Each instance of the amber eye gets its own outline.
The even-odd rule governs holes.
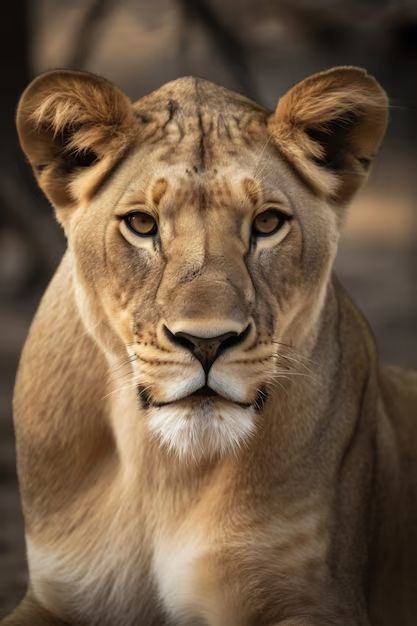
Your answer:
[[[138,235],[146,237],[152,236],[156,234],[157,230],[157,225],[156,221],[150,214],[143,212],[136,212],[128,215],[123,218],[125,222],[131,231]]]
[[[275,209],[269,209],[257,215],[254,220],[252,226],[252,234],[256,236],[268,236],[277,232],[285,223],[291,219],[291,216]]]

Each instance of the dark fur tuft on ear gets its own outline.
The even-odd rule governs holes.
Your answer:
[[[364,179],[369,166],[379,147],[386,129],[388,114],[388,101],[385,93],[378,83],[362,69],[350,67],[340,67],[316,74],[297,84],[279,100],[276,111],[269,119],[269,129],[278,146],[301,174],[316,191],[340,203],[347,202]]]
[[[21,145],[33,167],[40,185],[48,196],[57,207],[73,203],[75,199],[70,192],[70,184],[79,171],[94,166],[106,158],[109,167],[122,155],[133,142],[137,134],[137,125],[129,99],[118,89],[100,77],[88,73],[57,70],[42,75],[33,81],[21,96],[17,112],[17,127]]]

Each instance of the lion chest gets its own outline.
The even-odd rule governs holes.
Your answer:
[[[246,623],[245,617],[241,612],[241,607],[235,602],[236,596],[231,591],[232,585],[225,581],[218,542],[201,530],[193,530],[179,534],[160,536],[155,544],[153,563],[153,573],[159,596],[166,613],[173,624],[185,626],[242,626]]]
[[[149,567],[150,554],[143,542],[137,540],[134,534],[122,536],[110,528],[108,533],[94,538],[94,543],[85,544],[80,536],[73,545],[57,545],[47,548],[28,541],[28,553],[31,578],[39,601],[53,613],[71,622],[78,619],[73,613],[74,608],[90,626],[136,626],[138,622],[165,624],[164,617],[160,610],[153,577]]]
[[[239,538],[227,536],[227,530],[223,528],[220,539],[200,530],[162,535],[155,541],[152,568],[153,575],[160,600],[167,614],[174,623],[184,626],[242,626],[252,622],[256,610],[264,603],[264,609],[280,615],[283,607],[307,596],[312,603],[318,602],[327,579],[325,560],[327,541],[319,531],[319,519],[315,514],[288,521],[274,519],[255,529],[243,529]],[[268,598],[263,598],[262,589],[269,589]],[[260,595],[255,600],[254,580]],[[294,579],[294,589],[290,584]]]
[[[207,552],[207,546],[198,532],[186,534],[171,534],[160,535],[155,542],[153,565],[153,572],[159,595],[165,609],[171,618],[187,622],[198,619],[201,608],[201,601],[198,597],[198,584],[199,570],[203,565]]]

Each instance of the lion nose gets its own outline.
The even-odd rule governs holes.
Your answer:
[[[200,362],[207,375],[213,363],[224,351],[240,344],[249,333],[249,325],[241,332],[232,331],[221,333],[223,334],[212,336],[199,336],[182,330],[178,330],[174,333],[170,331],[165,325],[165,331],[169,338],[172,342],[189,350]]]

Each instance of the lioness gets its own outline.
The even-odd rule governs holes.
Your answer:
[[[68,250],[40,306],[23,353],[16,386],[15,407],[18,465],[26,531],[30,581],[27,597],[3,625],[198,626],[415,626],[417,622],[417,374],[380,367],[369,326],[330,272],[348,202],[365,177],[387,127],[387,99],[379,84],[362,69],[340,67],[308,77],[283,96],[273,114],[242,96],[195,77],[177,79],[133,104],[121,91],[96,75],[56,70],[38,77],[25,91],[18,106],[17,125],[21,144],[68,237]]]

